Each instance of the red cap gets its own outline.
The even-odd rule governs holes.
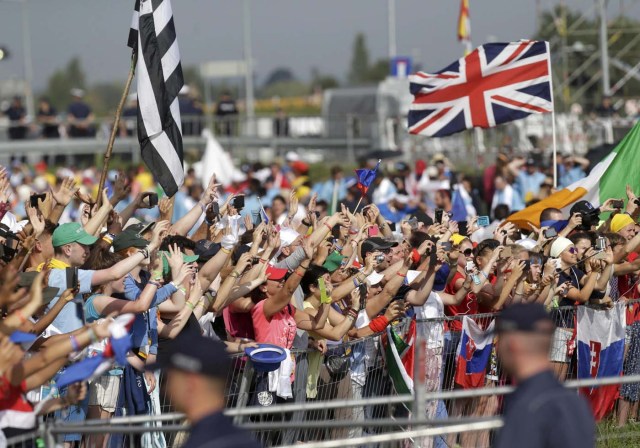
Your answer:
[[[266,274],[268,275],[268,279],[271,280],[278,281],[284,278],[288,272],[288,270],[287,269],[277,268],[271,265],[267,268]]]
[[[425,171],[427,167],[427,163],[424,160],[420,159],[416,161],[415,166],[415,170],[416,174],[420,175]]]

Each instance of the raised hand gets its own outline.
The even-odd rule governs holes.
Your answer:
[[[25,208],[27,215],[28,219],[33,227],[33,232],[36,238],[40,236],[43,232],[45,228],[45,220],[44,218],[37,208],[31,207],[30,203],[28,200],[25,204]]]
[[[112,200],[114,204],[116,204],[127,197],[128,197],[131,192],[131,184],[129,178],[120,170],[116,176]]]
[[[9,179],[5,177],[1,177],[0,180],[0,202],[3,203],[8,202],[11,194],[11,187]]]
[[[294,190],[290,193],[289,204],[289,211],[288,216],[289,220],[292,220],[298,212],[299,200]]]
[[[309,213],[314,214],[316,210],[317,204],[317,193],[315,193],[311,196],[307,209]]]
[[[172,207],[172,203],[171,199],[165,196],[159,200],[158,207],[159,207],[160,217],[161,220],[169,220],[170,222],[171,218],[170,214]]]
[[[152,238],[148,247],[150,251],[157,249],[159,247],[162,240],[165,236],[170,226],[170,221],[159,221],[154,228],[152,232]]]
[[[252,218],[250,215],[246,215],[244,218],[244,224],[247,231],[247,232],[251,232],[252,231],[254,227],[253,223]]]
[[[242,275],[243,272],[250,266],[252,257],[250,253],[249,252],[245,252],[239,257],[238,261],[235,266],[235,270],[238,274]]]

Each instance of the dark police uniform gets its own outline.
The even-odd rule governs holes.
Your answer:
[[[594,419],[586,401],[573,390],[566,389],[557,380],[551,371],[544,371],[522,382],[513,394],[506,399],[504,420],[505,424],[498,437],[496,447],[501,448],[513,447],[524,448],[559,447],[568,448],[583,448],[595,446]]]
[[[221,413],[214,413],[202,419],[193,425],[190,432],[190,436],[183,448],[260,448],[260,444],[256,441],[245,431],[234,426],[232,420]]]

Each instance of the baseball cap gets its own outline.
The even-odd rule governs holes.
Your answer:
[[[267,279],[277,281],[281,280],[287,275],[288,271],[287,269],[279,268],[277,268],[271,265],[267,268],[266,274],[270,277]]]
[[[361,247],[361,251],[362,259],[364,259],[369,252],[373,252],[381,250],[387,250],[398,245],[398,242],[392,242],[380,237],[371,237],[373,238],[368,238],[362,243]]]
[[[80,223],[72,223],[66,223],[57,227],[52,236],[52,243],[53,247],[58,247],[75,242],[84,245],[92,245],[99,239],[87,233],[82,227]]]
[[[504,309],[498,317],[495,328],[495,332],[502,333],[512,331],[535,333],[540,333],[552,335],[556,325],[545,310],[543,305],[538,303],[532,304],[515,304]]]
[[[174,369],[220,379],[226,380],[231,367],[231,359],[227,354],[224,345],[220,342],[192,333],[182,333],[176,337],[174,344],[170,344],[169,349],[165,356],[159,356],[156,363],[152,363],[146,367],[146,370],[170,369]]]
[[[137,232],[128,229],[116,235],[113,241],[112,245],[114,252],[118,252],[132,247],[139,248],[146,248],[149,243],[150,242],[140,237]]]
[[[23,288],[29,288],[39,273],[37,272],[21,272],[18,281],[18,287]],[[42,288],[42,299],[43,305],[47,304],[53,300],[57,296],[61,289],[54,287],[46,286]]]
[[[221,243],[214,243],[211,241],[203,239],[196,242],[196,246],[194,250],[194,253],[199,256],[199,261],[205,262],[209,260],[217,254],[221,247]]]
[[[569,247],[575,245],[572,241],[564,237],[559,237],[554,240],[551,246],[550,253],[549,253],[552,258],[556,258],[560,256],[561,253]]]
[[[334,251],[328,255],[323,266],[326,269],[331,273],[337,270],[341,265],[343,261],[346,257],[342,255],[338,251]]]
[[[531,157],[528,157],[526,160],[525,164],[528,166],[533,166],[537,165],[537,163],[535,159]]]
[[[146,224],[141,222],[137,222],[139,223],[132,224],[126,227],[125,231],[129,231],[136,234],[140,236],[144,234],[150,230],[153,230],[156,224],[155,222],[151,222]]]
[[[170,269],[168,258],[170,257],[170,253],[166,251],[161,251],[158,253],[162,256],[163,270],[163,275],[169,274]],[[183,253],[182,252],[182,256],[184,263],[188,264],[197,261],[200,257],[197,255],[190,256]]]

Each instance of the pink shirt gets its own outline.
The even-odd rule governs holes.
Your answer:
[[[284,348],[291,349],[296,335],[297,327],[294,317],[296,309],[292,305],[288,305],[269,320],[265,316],[263,307],[266,300],[262,300],[251,311],[256,342],[273,344]]]

